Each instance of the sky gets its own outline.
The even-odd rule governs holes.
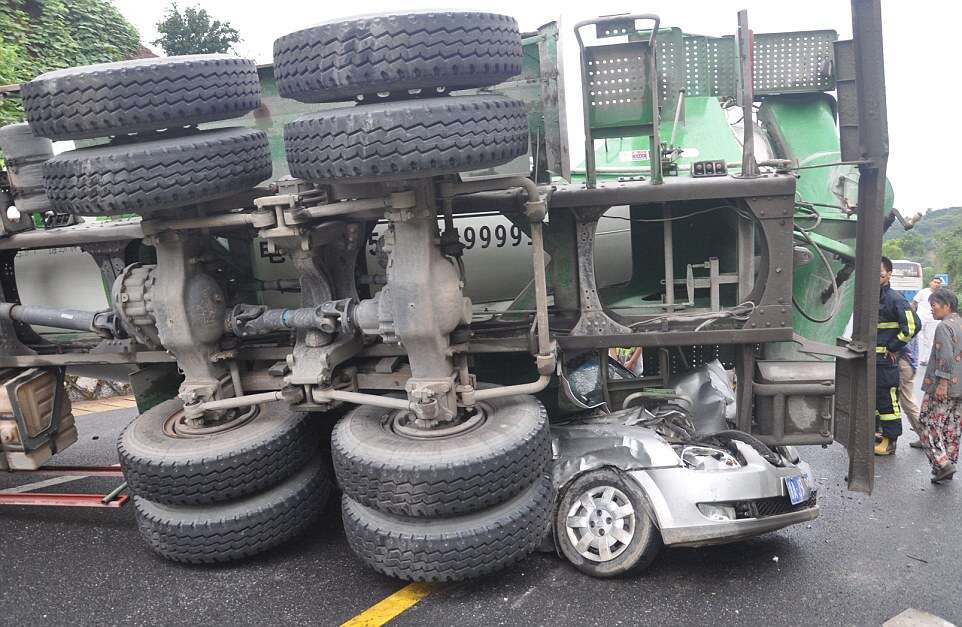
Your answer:
[[[570,29],[576,22],[598,16],[630,12],[658,13],[662,26],[677,26],[689,33],[718,36],[735,33],[737,10],[748,9],[751,28],[758,33],[804,30],[835,29],[843,39],[851,37],[850,4],[844,0],[805,0],[798,2],[777,2],[770,0],[649,0],[638,3],[598,0],[591,2],[562,0],[546,3],[488,0],[483,3],[458,0],[408,0],[402,4],[384,0],[355,0],[343,4],[310,0],[274,0],[266,3],[241,0],[180,0],[180,7],[194,5],[207,10],[214,18],[228,21],[241,33],[242,41],[234,51],[261,63],[270,63],[275,38],[328,19],[363,14],[427,8],[479,9],[511,15],[517,19],[522,30],[532,30],[549,21],[560,19],[571,153],[574,163],[583,159],[577,45]],[[955,119],[957,106],[962,100],[957,53],[962,3],[946,0],[917,0],[911,2],[883,0],[884,48],[890,148],[888,174],[895,191],[895,206],[907,215],[935,208],[962,205],[962,190],[947,173],[954,151],[962,146],[962,124]],[[145,45],[158,38],[155,26],[162,18],[167,4],[158,1],[114,0],[115,5],[139,30]],[[925,155],[934,156],[935,166],[922,168]]]

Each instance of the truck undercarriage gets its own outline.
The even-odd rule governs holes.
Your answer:
[[[874,270],[880,254],[887,154],[878,2],[853,0],[854,40],[838,43],[823,31],[753,36],[742,13],[737,37],[706,38],[661,28],[655,15],[617,16],[579,24],[586,151],[584,171],[571,173],[568,163],[556,24],[522,38],[513,19],[484,13],[418,12],[326,22],[276,40],[274,71],[280,96],[322,107],[284,126],[283,145],[291,175],[272,179],[270,141],[262,129],[197,125],[239,117],[261,103],[255,66],[231,57],[182,57],[53,71],[22,87],[28,125],[0,136],[10,173],[0,240],[0,359],[8,408],[0,403],[6,466],[34,469],[62,447],[72,423],[62,401],[63,373],[70,368],[125,367],[142,413],[119,439],[120,459],[148,545],[176,561],[220,561],[256,553],[297,533],[327,499],[333,480],[317,444],[332,429],[331,450],[349,541],[366,564],[402,579],[459,579],[491,572],[536,549],[563,509],[577,522],[554,528],[560,553],[567,536],[595,575],[618,574],[648,559],[630,540],[659,536],[668,544],[704,544],[768,531],[760,506],[793,523],[817,514],[809,471],[791,446],[841,441],[850,451],[849,487],[872,489]],[[75,247],[93,256],[110,291],[110,308],[90,312],[20,303],[14,262],[18,251]],[[480,215],[503,216],[502,239],[530,240],[530,267],[504,269],[531,279],[510,301],[491,307],[469,299],[465,219]],[[703,480],[690,474],[707,463],[773,476],[767,492],[752,497],[732,488],[716,505],[691,497],[692,516],[731,523],[732,532],[682,532],[657,494],[679,494]],[[670,393],[673,380],[718,358],[734,380],[733,437],[688,431],[692,410]],[[636,439],[647,460],[626,468],[598,453],[577,472],[561,471],[579,434],[630,425],[651,428]],[[842,134],[828,158],[802,163],[785,111],[821,115],[830,100]],[[603,218],[625,221],[627,282],[600,284],[596,237]],[[697,143],[698,129],[731,131],[727,110],[743,113],[740,155]],[[598,366],[585,387],[585,360],[607,365],[609,349],[640,349],[644,366],[639,377]],[[56,213],[107,219],[45,229],[33,228],[29,203]],[[255,248],[290,264],[292,277],[259,279],[250,259]],[[589,510],[563,500],[590,472],[616,475],[584,486]],[[112,139],[53,156],[49,140]],[[696,50],[714,54],[702,86],[692,84]],[[612,143],[629,141],[627,165],[602,164]],[[776,75],[785,49],[807,61],[790,76]],[[755,158],[759,118],[774,154]],[[55,342],[31,327],[76,331]],[[277,294],[300,294],[298,306],[274,305]],[[621,540],[579,532],[597,523]],[[811,188],[842,200],[820,208]],[[805,495],[794,494],[789,476],[805,477]],[[834,341],[853,313],[853,338]],[[656,429],[670,414],[682,429]],[[854,178],[858,193],[835,187]],[[157,106],[155,88],[171,98]]]

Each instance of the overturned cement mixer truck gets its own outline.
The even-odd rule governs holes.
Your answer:
[[[818,516],[817,486],[794,446],[842,441],[850,455],[849,487],[867,492],[872,486],[875,284],[883,224],[892,208],[885,181],[887,149],[878,1],[853,0],[854,39],[840,42],[834,30],[753,35],[742,12],[735,36],[705,37],[662,26],[655,15],[619,15],[577,24],[586,162],[570,167],[559,27],[553,22],[522,36],[513,18],[476,11],[411,12],[333,20],[276,39],[272,67],[225,55],[168,57],[56,70],[21,86],[28,123],[0,129],[7,165],[0,245],[1,468],[35,469],[77,437],[62,380],[70,369],[123,371],[141,411],[118,439],[119,459],[146,544],[171,560],[195,563],[226,561],[263,552],[305,530],[339,487],[346,538],[363,563],[386,574],[409,580],[458,580],[495,571],[546,545],[589,574],[609,576],[645,567],[662,544],[695,546],[744,538]],[[109,307],[87,311],[19,301],[16,278],[18,251],[78,247],[96,260],[109,294]],[[51,141],[75,141],[73,149],[54,155]],[[841,337],[854,309],[852,338]]]

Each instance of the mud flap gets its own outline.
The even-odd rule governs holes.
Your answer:
[[[874,460],[873,447],[876,372],[874,351],[878,319],[876,304],[878,289],[874,274],[878,272],[887,203],[885,197],[887,157],[889,153],[883,56],[883,44],[880,0],[852,0],[853,39],[851,44],[841,44],[837,60],[837,79],[841,133],[841,155],[843,159],[857,158],[859,162],[855,267],[855,295],[851,341],[839,340],[839,344],[857,355],[836,356],[836,419],[835,436],[849,451],[848,489],[870,493],[874,482]]]
[[[874,355],[864,351],[852,351],[849,356],[836,355],[835,370],[835,405],[834,438],[848,450],[849,462],[847,480],[849,490],[871,494],[874,484],[874,442],[875,370]]]

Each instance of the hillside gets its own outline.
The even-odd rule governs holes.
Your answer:
[[[929,211],[913,229],[906,231],[897,223],[893,223],[884,236],[883,247],[883,254],[893,259],[906,259],[920,262],[923,267],[924,276],[926,280],[937,272],[947,272],[951,281],[953,277],[962,277],[962,206]]]
[[[884,240],[901,239],[908,233],[915,233],[925,241],[937,241],[940,234],[947,233],[962,225],[962,207],[953,207],[943,209],[931,210],[925,214],[920,222],[910,231],[906,232],[896,220],[884,235]]]

